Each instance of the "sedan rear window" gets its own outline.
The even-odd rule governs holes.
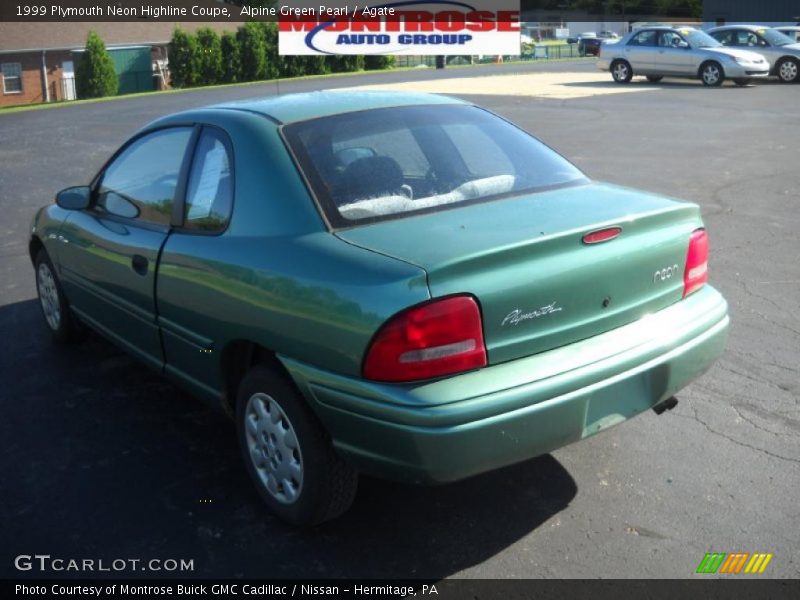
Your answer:
[[[576,168],[548,147],[515,126],[481,108],[465,105],[436,105],[375,109],[310,120],[285,126],[284,134],[331,225],[338,228],[423,212],[441,210],[459,205],[587,182],[586,177]]]

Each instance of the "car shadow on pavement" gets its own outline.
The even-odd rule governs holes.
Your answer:
[[[626,84],[619,84],[610,79],[606,81],[587,81],[583,82],[577,81],[559,83],[559,85],[566,87],[605,89],[621,91],[645,88],[649,90],[664,89],[687,89],[710,90],[750,88],[771,83],[768,81],[761,81],[749,83],[744,86],[738,86],[727,79],[721,87],[712,87],[704,86],[701,81],[690,79],[670,79],[666,78],[658,82],[650,82],[646,78],[637,76]]]
[[[6,349],[0,357],[0,398],[5,410],[0,425],[0,476],[5,492],[0,507],[3,547],[1,576],[92,577],[92,572],[17,572],[12,565],[18,554],[46,554],[67,559],[139,559],[143,562],[116,574],[121,577],[281,577],[442,578],[493,558],[567,507],[578,491],[569,473],[549,455],[454,484],[437,487],[416,487],[363,477],[354,506],[340,519],[306,530],[284,525],[263,507],[242,466],[231,420],[183,393],[99,337],[90,333],[81,344],[64,349],[52,345],[35,300],[0,306],[0,332]],[[148,560],[193,560],[193,570],[185,572],[148,571]]]

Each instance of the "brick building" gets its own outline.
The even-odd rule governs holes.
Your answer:
[[[238,23],[175,22],[152,20],[142,20],[135,22],[73,22],[65,23],[43,22],[0,22],[0,106],[48,102],[75,99],[74,73],[75,59],[84,48],[89,31],[94,29],[103,40],[109,50],[116,51],[149,48],[154,71],[155,83],[151,89],[159,84],[160,72],[157,65],[166,65],[168,58],[168,44],[176,25],[191,33],[202,27],[210,27],[220,33],[237,30]]]

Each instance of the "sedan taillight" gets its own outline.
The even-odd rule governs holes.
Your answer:
[[[372,340],[364,361],[363,374],[366,379],[393,382],[421,380],[452,374],[482,367],[487,364],[480,311],[477,303],[472,296],[458,295],[432,301],[402,311],[385,323]]]
[[[708,266],[709,248],[708,237],[705,229],[697,229],[690,235],[689,245],[684,272],[684,287],[683,298],[699,289],[707,282],[708,276]]]

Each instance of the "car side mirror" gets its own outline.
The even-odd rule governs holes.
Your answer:
[[[679,41],[677,45],[678,48],[687,49],[689,48],[689,44],[687,42],[683,41]]]
[[[57,205],[62,208],[70,210],[82,210],[89,207],[91,195],[89,186],[75,186],[64,189],[57,193],[55,200]]]

